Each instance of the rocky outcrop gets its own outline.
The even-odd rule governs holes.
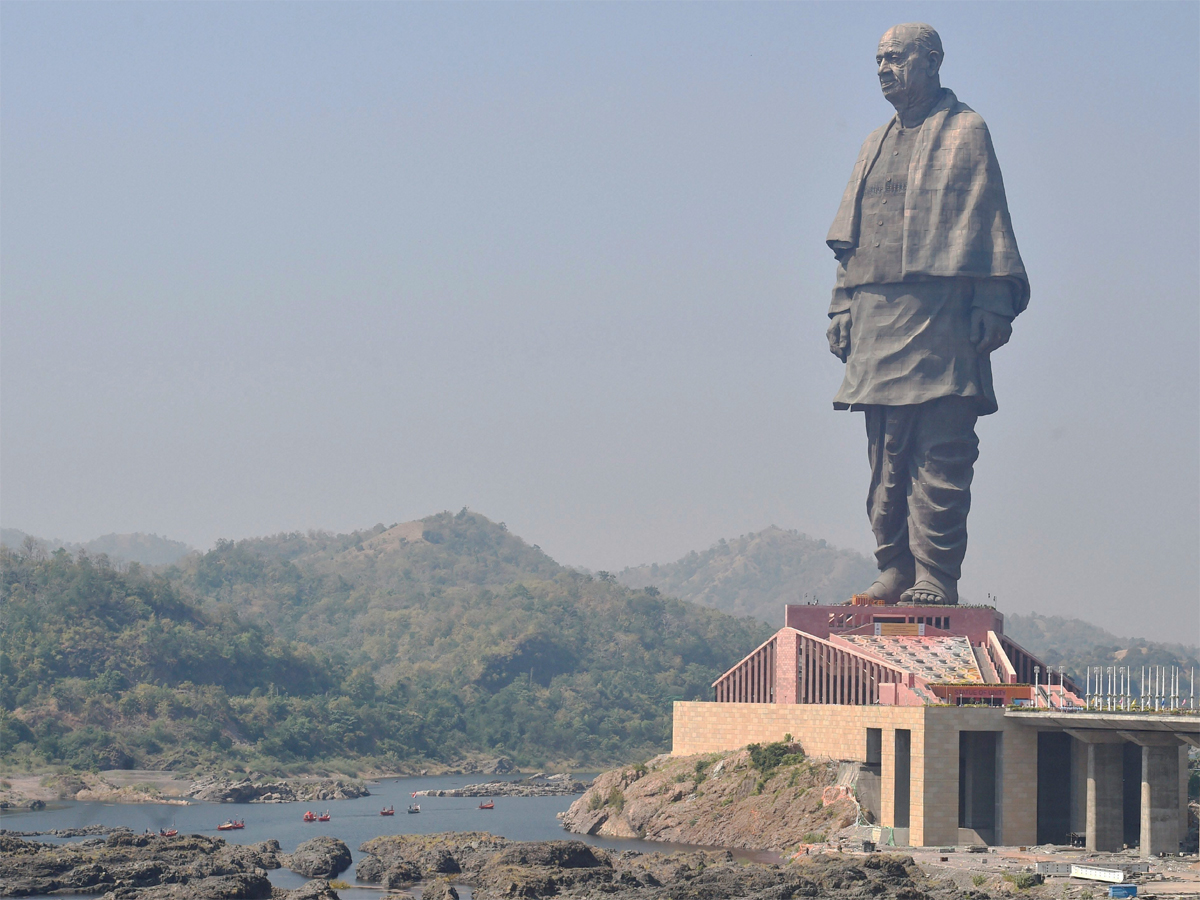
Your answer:
[[[243,873],[194,879],[185,883],[165,883],[146,888],[120,887],[104,894],[101,900],[264,900],[272,897],[272,885],[264,873]]]
[[[278,892],[273,896],[273,900],[340,900],[339,896],[327,880],[312,880],[299,888],[288,892]]]
[[[352,861],[351,853],[347,845],[339,839],[328,836],[319,836],[300,844],[294,852],[280,857],[281,864],[292,871],[310,878],[322,878],[335,876],[348,868]]]
[[[381,884],[389,888],[403,887],[418,881],[478,870],[498,852],[511,844],[507,839],[484,832],[461,832],[426,835],[389,835],[376,838],[361,845],[359,851],[363,856],[354,870],[358,880]]]
[[[563,900],[591,900],[599,895],[615,900],[777,900],[800,897],[833,900],[988,900],[988,894],[925,878],[909,857],[874,854],[828,854],[796,857],[797,862],[769,865],[736,860],[730,851],[671,853],[609,852],[577,841],[513,842],[482,832],[379,837],[362,845],[357,877],[393,889],[418,885],[425,900],[458,900],[457,885],[470,885],[477,900],[556,898]],[[125,833],[71,844],[45,844],[0,834],[0,896],[58,893],[103,893],[103,900],[338,900],[338,894],[327,880],[314,880],[293,891],[273,890],[266,874],[283,856],[276,841],[241,847],[198,835],[169,838]]]
[[[557,796],[583,793],[591,782],[578,781],[565,774],[547,775],[540,773],[517,781],[498,781],[479,784],[470,784],[456,789],[417,791],[414,796],[455,797],[518,797]]]
[[[459,900],[460,895],[452,883],[446,880],[439,880],[424,886],[421,895],[422,900]]]
[[[279,844],[273,840],[252,845],[231,845],[220,839],[194,835],[182,835],[172,838],[121,832],[108,837],[61,844],[47,844],[5,835],[0,836],[0,896],[18,896],[53,893],[113,893],[115,899],[122,900],[138,891],[163,885],[196,887],[196,897],[270,897],[270,884],[265,871],[279,867]]]
[[[425,900],[454,898],[453,882],[470,885],[477,900],[556,897],[573,900],[602,896],[617,900],[772,900],[788,898],[821,898],[825,900],[969,900],[987,900],[987,893],[960,890],[951,882],[928,881],[910,858],[880,854],[853,855],[832,854],[801,857],[798,863],[767,865],[736,860],[730,851],[698,851],[668,854],[627,851],[613,854],[578,841],[514,842],[483,833],[389,836],[364,843],[357,879],[402,889],[420,881]]]
[[[747,751],[689,757],[659,756],[640,766],[626,767],[601,774],[561,818],[565,829],[573,833],[758,850],[781,850],[820,839],[855,822],[859,811],[853,797],[844,791],[824,792],[837,781],[838,763],[805,758],[797,744],[784,763],[765,772],[755,767]]]
[[[254,780],[250,778],[231,780],[208,777],[193,783],[185,795],[195,799],[209,802],[230,803],[317,801],[342,800],[370,796],[370,791],[361,782],[336,780],[302,781],[295,782]]]

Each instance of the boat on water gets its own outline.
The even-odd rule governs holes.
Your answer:
[[[327,811],[317,817],[318,822],[327,822],[331,820],[331,814]]]
[[[217,826],[217,831],[227,831],[244,829],[245,825],[244,820],[235,820],[229,819]],[[172,836],[175,832],[164,836]]]
[[[381,816],[394,816],[395,812],[394,805],[383,809],[379,812]]]
[[[311,811],[306,811],[303,817],[303,822],[315,822],[318,818],[316,814]]]
[[[490,810],[494,809],[494,801],[480,802],[478,809],[482,810]]]
[[[407,814],[418,814],[421,812],[421,808],[419,804],[410,804],[407,810]]]

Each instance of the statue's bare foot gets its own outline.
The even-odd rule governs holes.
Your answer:
[[[915,579],[913,563],[910,557],[906,564],[902,562],[883,569],[875,582],[863,593],[873,601],[893,604],[899,601],[903,592],[913,586]]]
[[[957,582],[942,573],[917,563],[915,583],[901,595],[900,601],[917,605],[956,605],[958,601]]]

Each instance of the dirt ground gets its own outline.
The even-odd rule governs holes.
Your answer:
[[[1020,892],[1002,876],[1036,871],[1037,862],[1093,864],[1143,862],[1134,850],[1113,854],[1087,854],[1084,850],[1005,847],[992,847],[985,853],[970,853],[959,847],[949,853],[935,848],[915,848],[913,858],[927,874],[934,877],[953,878],[965,891],[971,888],[1033,896],[1063,898],[1106,897],[1108,885],[1103,882],[1047,875],[1043,886]],[[1193,854],[1183,857],[1157,858],[1150,860],[1150,874],[1132,876],[1129,881],[1138,885],[1138,896],[1160,898],[1200,898],[1200,860]],[[976,886],[973,877],[983,876],[983,881]]]

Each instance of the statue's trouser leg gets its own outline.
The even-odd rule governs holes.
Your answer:
[[[917,405],[865,407],[865,413],[872,477],[867,503],[868,515],[877,544],[876,557],[880,570],[905,563],[908,555],[956,580],[961,576],[961,565],[966,549],[966,525],[974,463],[978,456],[978,440],[973,430],[978,417],[971,399],[949,397]]]
[[[908,524],[909,545],[914,558],[929,568],[935,569],[956,581],[961,577],[961,568],[967,545],[966,523],[971,501],[970,489],[974,464],[978,457],[978,439],[974,430],[978,418],[973,400],[959,397],[947,397],[919,405],[910,431],[909,452],[907,460],[909,477]]]
[[[908,494],[910,478],[907,458],[911,432],[916,418],[917,406],[866,406],[865,419],[868,438],[868,453],[871,466],[871,482],[867,500],[868,517],[877,543],[876,556],[878,568],[882,571],[893,565],[907,565],[909,552],[909,533]]]

